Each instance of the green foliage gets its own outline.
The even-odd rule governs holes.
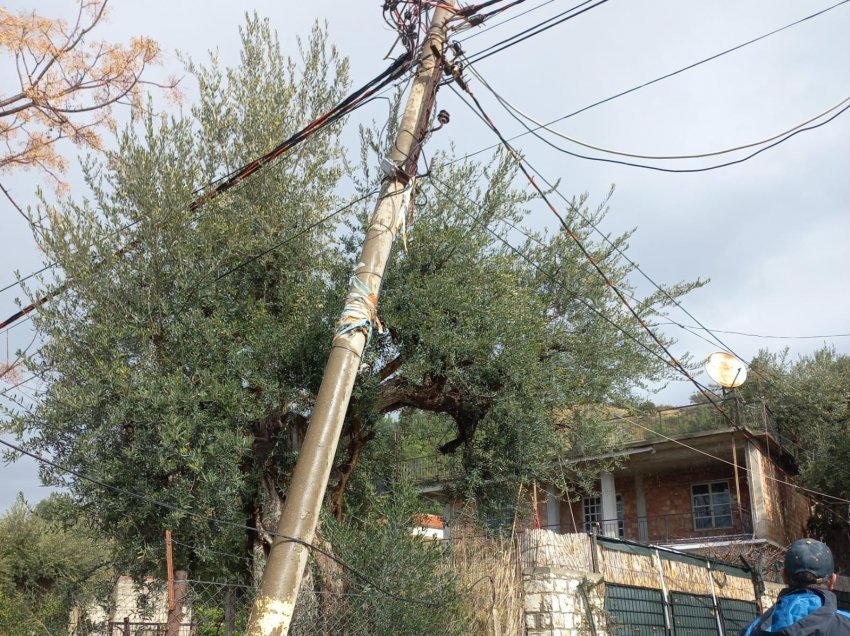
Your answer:
[[[318,222],[342,202],[336,191],[343,171],[356,172],[344,159],[337,126],[317,134],[237,188],[190,211],[196,189],[278,144],[347,93],[347,67],[318,28],[302,46],[300,64],[285,58],[267,23],[251,17],[242,32],[243,55],[236,68],[188,62],[188,70],[198,83],[199,98],[188,112],[125,130],[107,160],[84,166],[91,198],[44,205],[52,224],[39,240],[46,257],[60,266],[68,289],[38,310],[35,321],[46,343],[27,363],[48,383],[31,412],[15,413],[13,428],[35,450],[49,453],[58,463],[112,485],[112,489],[47,468],[46,481],[69,486],[84,513],[112,540],[123,569],[137,575],[162,572],[165,528],[175,537],[175,567],[210,580],[252,580],[250,558],[262,554],[262,534],[238,526],[274,527],[303,430],[312,408],[371,202],[357,210],[360,222]],[[627,314],[567,236],[530,231],[519,241],[515,230],[529,218],[530,197],[514,187],[516,168],[510,158],[498,153],[487,166],[435,156],[430,179],[419,180],[417,220],[390,259],[379,311],[390,332],[372,339],[354,390],[336,466],[335,513],[345,512],[344,491],[355,489],[361,501],[347,504],[367,507],[376,474],[356,470],[359,462],[385,473],[399,455],[381,430],[389,421],[412,422],[423,412],[440,436],[419,434],[401,442],[405,453],[453,453],[464,470],[457,490],[465,497],[513,505],[518,484],[562,476],[557,458],[578,447],[587,453],[612,443],[599,418],[563,419],[565,410],[630,401],[634,389],[665,376],[666,367],[646,351],[656,347]],[[601,222],[606,208],[588,209],[581,199],[568,214],[568,222],[617,285],[628,294],[631,268],[609,245],[593,240],[591,224]],[[357,188],[365,193],[375,185],[374,166],[389,139],[365,130]],[[646,322],[663,314],[670,300],[658,293],[637,305]],[[668,292],[677,297],[698,284],[673,285]],[[625,250],[628,234],[611,240]]]
[[[301,67],[283,56],[267,23],[251,17],[242,32],[243,56],[238,68],[221,69],[214,57],[207,66],[188,64],[201,92],[198,103],[178,118],[146,121],[143,129],[127,129],[104,164],[88,163],[85,173],[93,198],[49,207],[52,224],[40,247],[61,265],[70,289],[43,307],[36,321],[48,338],[30,368],[50,379],[48,390],[32,414],[20,414],[17,429],[30,431],[32,446],[50,449],[57,462],[120,488],[236,524],[256,523],[292,457],[288,444],[278,445],[279,437],[288,438],[287,422],[302,417],[320,377],[328,323],[326,304],[339,305],[327,273],[339,264],[332,248],[333,225],[323,226],[257,259],[257,254],[318,219],[337,203],[332,191],[341,171],[337,129],[321,133],[243,186],[193,211],[188,208],[196,188],[276,145],[341,98],[347,87],[346,67],[318,29],[303,47]],[[155,504],[47,469],[46,478],[53,483],[69,482],[87,514],[115,539],[126,568],[137,574],[162,571],[165,528],[172,528],[174,539],[197,547],[175,546],[175,568],[189,568],[195,575],[246,576],[244,560],[223,558],[214,552],[245,554],[246,532],[166,510]]]
[[[846,468],[850,452],[850,356],[837,353],[834,348],[825,346],[810,355],[800,356],[795,362],[789,359],[788,352],[774,353],[763,350],[752,360],[750,378],[740,389],[745,398],[761,398],[767,403],[776,421],[781,436],[785,439],[798,464],[802,484],[812,489],[846,499],[850,498],[850,469]]]
[[[437,631],[448,636],[469,633],[470,618],[463,611],[463,593],[454,574],[445,567],[443,544],[412,533],[417,524],[416,515],[422,513],[421,504],[412,490],[398,487],[385,496],[372,497],[363,517],[350,517],[342,524],[329,516],[322,524],[324,536],[333,547],[334,555],[353,568],[361,577],[348,570],[343,575],[343,590],[353,594],[353,606],[349,608],[339,607],[340,612],[351,611],[359,616],[350,622],[363,624],[362,615],[368,616],[368,627],[362,633],[379,634],[417,635]]]
[[[0,633],[11,636],[28,636],[35,633],[59,633],[66,630],[71,610],[75,603],[83,603],[95,597],[98,581],[108,574],[109,552],[105,545],[83,521],[71,522],[69,517],[70,503],[65,496],[53,495],[30,511],[21,497],[0,520]]]

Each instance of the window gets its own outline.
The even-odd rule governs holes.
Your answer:
[[[599,531],[601,524],[606,521],[610,522],[614,520],[606,520],[602,518],[602,508],[601,497],[589,497],[583,499],[582,503],[583,521],[585,532],[592,533],[595,525]],[[624,529],[623,510],[622,495],[616,494],[616,503],[618,534],[619,538],[624,538]]]
[[[715,482],[692,485],[692,507],[695,530],[704,530],[718,528],[732,528],[731,500],[728,482]]]

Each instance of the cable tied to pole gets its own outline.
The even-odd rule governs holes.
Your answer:
[[[356,274],[350,278],[350,287],[341,316],[337,324],[334,340],[342,336],[355,331],[361,331],[366,337],[368,343],[372,336],[373,326],[377,326],[379,333],[384,333],[384,328],[377,316],[377,307],[378,301],[377,296],[366,283],[359,279]],[[365,266],[362,262],[358,267]]]

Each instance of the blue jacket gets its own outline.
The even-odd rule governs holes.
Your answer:
[[[745,629],[740,632],[740,636],[835,636],[850,635],[850,613],[837,609],[836,598],[832,592],[819,588],[788,588],[781,592],[775,605],[754,621]]]

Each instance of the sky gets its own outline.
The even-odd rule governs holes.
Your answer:
[[[601,231],[616,235],[637,227],[627,252],[656,283],[709,278],[709,284],[685,297],[683,307],[724,342],[709,342],[674,324],[662,326],[663,333],[678,340],[672,352],[699,360],[723,348],[748,361],[761,347],[804,355],[827,344],[850,354],[850,338],[830,336],[850,333],[850,299],[847,282],[850,269],[850,111],[737,165],[697,173],[666,173],[571,157],[526,134],[513,142],[537,170],[569,197],[587,192],[591,207],[600,202],[613,184],[617,187]],[[595,146],[634,154],[671,156],[709,153],[766,139],[793,128],[850,97],[850,2],[755,43],[557,123],[551,129]],[[475,69],[505,99],[536,120],[548,122],[740,44],[835,4],[821,1],[759,0],[702,2],[609,0],[570,20],[475,64]],[[353,86],[360,86],[383,70],[395,37],[381,18],[381,1],[293,3],[209,0],[202,4],[185,0],[111,1],[109,20],[94,31],[97,38],[125,42],[137,34],[157,39],[165,54],[152,79],[184,74],[176,51],[200,61],[213,49],[225,65],[238,60],[238,28],[247,10],[269,19],[287,53],[296,54],[296,36],[306,36],[315,20],[326,23],[332,41],[350,61]],[[0,200],[0,288],[44,265],[26,223],[5,200]],[[573,7],[577,2],[529,0],[492,19],[491,25],[511,17],[504,25],[453,34],[469,55]],[[451,113],[451,123],[429,141],[428,153],[453,145],[458,154],[475,153],[495,143],[495,138],[450,89],[441,89],[436,106]],[[32,460],[0,466],[0,510],[6,509],[20,490],[32,502],[46,495]],[[499,128],[509,137],[524,131],[478,80],[469,85]],[[38,177],[29,173],[0,174],[0,181],[22,205],[34,204]],[[356,123],[386,119],[386,103],[377,100],[350,120],[345,138],[356,153]],[[695,388],[686,381],[672,383],[650,397],[655,403],[684,404]],[[0,336],[11,357],[35,337],[29,321]],[[700,168],[745,156],[742,152],[703,159],[651,162],[673,168]],[[556,231],[556,219],[541,205],[534,205],[528,224]],[[0,292],[2,318],[16,312],[19,287]],[[35,9],[49,16],[58,3],[4,2],[11,11]],[[552,143],[579,154],[616,158],[547,135]],[[70,174],[71,196],[84,196],[77,169]],[[636,275],[637,296],[651,294],[653,285]],[[670,322],[694,327],[694,319],[676,310]],[[183,88],[189,104],[194,91],[187,76]],[[4,77],[0,95],[8,93],[9,77]]]

